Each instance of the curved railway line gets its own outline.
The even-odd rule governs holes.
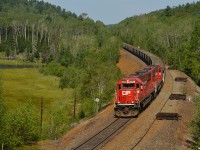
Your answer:
[[[175,70],[171,70],[165,69],[166,78],[165,83],[159,94],[156,99],[152,101],[150,105],[140,114],[138,118],[114,118],[110,119],[108,123],[102,123],[101,128],[95,128],[94,134],[90,134],[89,138],[82,138],[82,140],[78,142],[74,143],[73,147],[67,147],[67,149],[81,150],[104,149],[111,149],[115,150],[121,146],[120,149],[145,149],[143,143],[148,135],[152,128],[155,124],[157,120],[157,113],[173,113],[175,112],[167,108],[171,101],[170,97],[173,93],[175,96],[183,93],[181,87],[185,85],[186,79],[179,74],[177,74]],[[128,51],[142,60],[148,65],[155,65],[163,63],[163,67],[165,66],[161,59],[154,55],[148,52],[141,50],[130,45],[126,44],[122,46]],[[126,45],[127,46],[131,46],[134,50],[127,49]],[[125,137],[122,140],[121,137]],[[124,145],[119,144],[120,142]],[[176,82],[180,81],[180,83]],[[167,109],[165,109],[165,105],[166,107]]]
[[[132,150],[136,149],[136,148],[141,142],[148,133],[157,119],[156,120],[156,116],[153,121],[149,126],[145,132],[134,145],[131,149]],[[160,112],[164,111],[163,110],[163,109],[169,100],[169,98],[167,99],[165,99],[165,103],[164,104],[159,111]],[[173,82],[173,86],[171,90],[171,93],[173,93],[174,89],[174,84]],[[169,72],[171,71],[168,71],[171,78],[173,79],[173,75]]]
[[[136,118],[118,118],[112,122],[102,130],[98,132],[93,136],[89,138],[85,141],[72,149],[77,150],[87,149],[91,150],[94,149],[107,142],[107,140],[117,132],[119,132],[120,129],[124,127],[128,124],[128,122],[136,120]],[[150,53],[146,54],[144,51],[133,48],[132,50],[128,48],[131,45],[126,45],[124,42],[123,46],[125,49],[142,60],[143,61],[148,65],[157,64],[162,64],[162,65],[164,69],[164,63],[157,57]],[[144,134],[132,148],[133,149],[139,144],[148,132],[151,127],[156,120],[156,118],[155,118],[152,123],[149,127],[145,134]],[[166,103],[167,103],[168,99],[166,99],[166,100],[159,112],[161,112]],[[171,92],[172,94],[172,91]]]
[[[131,129],[123,130],[123,132],[127,132],[121,134],[117,137],[112,139],[115,142],[111,142],[105,145],[102,149],[116,149],[121,144],[118,144],[120,141],[116,139],[125,135],[131,137],[128,139],[129,138],[122,139],[122,142],[121,149],[145,149],[150,148],[144,146],[147,141],[148,141],[146,137],[147,136],[151,134],[148,134],[151,129],[155,132],[155,128],[153,129],[151,128],[154,126],[156,126],[155,123],[157,120],[157,116],[159,113],[163,115],[163,114],[166,116],[162,116],[165,120],[168,116],[167,120],[172,120],[170,119],[175,120],[173,115],[175,115],[176,120],[179,120],[180,115],[173,110],[169,108],[168,104],[169,105],[172,102],[168,100],[179,100],[180,97],[183,96],[186,98],[186,95],[182,95],[183,91],[183,87],[186,88],[185,86],[186,78],[184,77],[179,73],[178,74],[176,70],[167,70],[166,72],[167,76],[165,84],[163,88],[159,94],[160,94],[153,102],[154,104],[149,107],[148,110],[145,110],[144,114],[140,114],[139,118],[130,126],[128,127]],[[148,145],[155,148],[157,147],[152,144],[148,143],[147,145]],[[180,79],[184,79],[179,83],[178,84],[177,78]],[[141,119],[144,118],[148,120],[149,121],[145,121]],[[170,99],[170,97],[172,97],[175,96],[175,98],[174,99]],[[151,57],[156,57],[151,54],[150,53]],[[175,125],[179,122],[174,122]],[[130,140],[127,142],[125,141]],[[116,143],[116,144],[115,146],[114,143]],[[113,145],[113,147],[110,146]],[[139,133],[134,133],[137,132]],[[171,149],[173,148],[168,148]]]
[[[134,120],[134,118],[118,118],[112,122],[102,130],[97,133],[93,136],[88,139],[76,147],[72,149],[76,150],[92,150],[94,149],[103,143],[107,140],[113,135],[126,125],[127,123]]]

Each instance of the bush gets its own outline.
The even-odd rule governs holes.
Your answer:
[[[85,117],[85,115],[84,110],[80,110],[78,114],[78,118],[81,119]]]
[[[46,139],[50,139],[54,140],[57,139],[69,130],[71,126],[70,125],[77,121],[76,120],[72,115],[71,112],[71,106],[67,103],[61,100],[58,100],[53,106],[47,113],[47,115],[45,121],[43,125],[43,137]]]
[[[200,96],[195,99],[196,107],[196,112],[194,117],[191,122],[192,131],[193,139],[195,143],[193,146],[194,149],[198,149],[200,146]]]
[[[85,117],[89,117],[95,114],[96,107],[94,101],[90,100],[92,99],[88,99],[86,100],[85,100],[81,106],[81,111],[83,111],[85,116]]]
[[[6,112],[6,113],[3,119],[3,127],[0,132],[1,138],[1,143],[3,143],[4,144],[6,148],[10,149],[15,147],[20,146],[24,144],[28,144],[29,142],[36,141],[39,139],[40,130],[40,126],[39,117],[37,114],[38,114],[36,110],[30,102],[28,102],[22,106],[17,107],[17,108]]]
[[[65,67],[64,67],[55,61],[53,61],[49,63],[46,67],[41,69],[40,72],[44,73],[46,75],[54,75],[60,77],[62,76],[65,70]]]

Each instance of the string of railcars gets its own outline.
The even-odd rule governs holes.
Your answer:
[[[117,82],[116,89],[115,104],[114,108],[115,116],[118,117],[131,117],[138,116],[141,111],[155,98],[161,89],[164,83],[165,75],[165,66],[161,59],[160,59],[152,54],[130,45],[125,43],[123,43],[123,48],[139,58],[145,62],[147,66],[144,69],[140,70],[133,74],[131,74],[123,78]]]

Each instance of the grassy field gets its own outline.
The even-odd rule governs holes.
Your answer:
[[[3,65],[18,65],[16,66],[23,65],[28,65],[37,66],[41,66],[42,65],[39,61],[37,62],[31,63],[33,62],[28,62],[20,60],[12,60],[0,59],[0,64]]]
[[[5,101],[8,108],[9,109],[14,109],[18,107],[28,101],[32,101],[38,111],[38,115],[40,118],[40,113],[41,99],[43,99],[43,104],[44,108],[43,113],[43,126],[44,132],[46,127],[49,129],[50,128],[47,124],[51,116],[49,116],[49,112],[57,109],[64,106],[73,106],[73,94],[72,96],[73,90],[71,89],[67,89],[61,90],[59,87],[59,78],[54,76],[46,76],[40,73],[38,68],[25,68],[23,69],[0,69],[0,77],[2,81],[3,90],[3,96]],[[15,65],[15,63],[24,65],[35,65],[35,63],[24,64],[23,62],[12,60],[0,60],[0,64],[9,65]],[[39,146],[36,144],[33,145],[16,148],[17,150],[32,149],[38,150]],[[73,112],[73,109],[66,109],[67,112]],[[45,133],[44,134],[44,138],[46,137]],[[66,126],[70,126],[67,123]],[[72,108],[70,107],[65,107],[68,108]],[[67,115],[66,118],[64,119],[67,119]],[[43,136],[42,133],[41,136]],[[69,124],[71,123],[70,121]]]
[[[44,102],[44,107],[51,107],[52,103],[56,102],[58,100],[69,101],[73,98],[72,97],[71,93],[73,92],[69,89],[61,90],[59,87],[59,78],[52,76],[44,76],[43,74],[39,73],[38,69],[3,69],[0,71],[1,73],[2,79],[4,92],[3,94],[5,101],[8,106],[9,107],[13,108],[18,106],[18,104],[22,103],[28,100],[31,100],[35,105],[39,107],[41,99],[43,98]]]

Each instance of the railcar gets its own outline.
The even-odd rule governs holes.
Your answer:
[[[162,68],[158,65],[150,65],[139,71],[126,77],[121,79],[117,84],[116,91],[115,106],[114,110],[115,112],[115,116],[120,116],[118,117],[125,116],[129,117],[133,116],[137,116],[143,108],[151,102],[156,96],[162,87],[163,85],[163,73]]]
[[[140,70],[135,73],[123,78],[117,82],[116,88],[114,112],[116,117],[129,117],[138,116],[139,113],[155,98],[161,89],[164,83],[164,79],[165,75],[163,66],[161,65],[152,65],[152,63],[151,58],[144,53],[134,49],[134,50],[129,49],[128,51],[135,53],[148,64],[143,70]]]

